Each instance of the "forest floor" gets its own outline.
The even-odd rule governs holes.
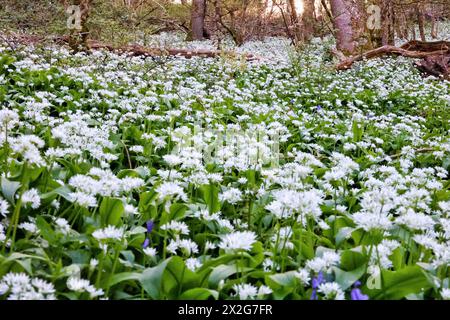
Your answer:
[[[228,56],[214,58],[132,57],[101,51],[73,55],[64,47],[0,47],[0,183],[0,297],[12,299],[207,299],[450,299],[450,180],[450,82],[422,76],[409,59],[392,57],[358,62],[348,71],[336,71],[329,51],[332,41],[318,39],[300,51],[293,50],[286,39],[273,38],[249,43],[235,50],[259,55],[265,59],[251,62]],[[170,42],[164,34],[159,40],[161,46],[208,48],[209,44]]]

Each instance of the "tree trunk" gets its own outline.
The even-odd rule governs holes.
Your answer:
[[[419,29],[420,35],[422,41],[426,41],[424,26],[424,21],[423,6],[419,3],[418,5],[417,3],[416,10],[417,16]]]
[[[192,35],[193,40],[203,40],[204,38],[204,24],[206,9],[206,1],[204,0],[193,0],[192,3],[191,19]]]
[[[292,28],[295,41],[296,42],[302,39],[302,30],[301,30],[297,12],[295,5],[295,0],[288,0],[288,7],[290,15],[291,25]]]
[[[350,10],[350,0],[330,0],[332,14],[333,16],[333,25],[336,32],[337,49],[341,51],[345,54],[353,54],[356,48],[354,38],[354,31],[352,26],[352,22]]]
[[[382,5],[381,15],[382,23],[382,45],[394,45],[395,43],[395,38],[394,27],[395,23],[394,18],[394,14],[393,7],[391,1],[387,0],[383,0],[381,5]]]
[[[215,0],[214,3],[214,32],[217,42],[217,49],[220,50],[221,48],[222,37],[221,30],[221,24],[222,14],[221,16],[222,9],[222,5],[221,0]]]
[[[431,8],[431,36],[434,40],[435,39],[438,37],[438,21],[437,17],[436,8],[437,7],[433,6]]]
[[[78,6],[80,10],[80,29],[75,29],[71,30],[69,38],[69,47],[76,52],[89,50],[88,40],[89,34],[89,29],[87,25],[88,20],[90,12],[90,7],[92,0],[73,0],[72,5]]]
[[[314,34],[315,16],[315,1],[313,0],[303,0],[304,8],[302,15],[302,20],[303,38],[305,41],[309,41],[311,39]]]

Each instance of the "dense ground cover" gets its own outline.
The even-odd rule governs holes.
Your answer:
[[[266,57],[261,62],[247,63],[237,58],[132,58],[100,52],[73,55],[61,48],[24,48],[12,53],[6,46],[0,50],[0,167],[2,172],[0,194],[0,297],[14,299],[174,299],[178,298],[195,299],[449,299],[450,223],[450,136],[450,83],[421,77],[409,60],[388,58],[359,63],[350,71],[335,73],[326,52],[327,44],[317,42],[297,54],[281,39],[246,44],[243,49]]]

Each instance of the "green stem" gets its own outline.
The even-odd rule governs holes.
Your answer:
[[[22,204],[22,199],[23,193],[24,193],[27,186],[26,181],[26,174],[27,164],[26,161],[23,165],[22,171],[21,190],[20,188],[19,198],[15,206],[11,223],[8,228],[7,234],[7,238],[8,240],[11,233],[11,227],[12,229],[12,234],[11,241],[10,252],[12,252],[14,248],[18,224],[20,220],[20,212]],[[6,241],[4,242],[3,251],[4,251],[6,245]]]
[[[22,192],[18,201],[15,208],[12,220],[13,223],[12,224],[13,228],[11,240],[10,252],[12,252],[14,248],[16,236],[17,229],[20,218],[20,211],[22,204]]]
[[[163,247],[163,260],[167,259],[166,258],[166,254],[167,240],[167,230],[164,231]]]
[[[105,296],[108,297],[108,295],[110,287],[110,280],[116,269],[119,256],[120,252],[120,245],[117,245],[115,249],[115,253],[112,267],[111,271],[108,277],[108,282],[106,286],[106,291]]]
[[[249,201],[249,207],[248,211],[247,220],[249,230],[251,230],[251,215],[253,206],[253,202],[251,198]]]
[[[96,287],[97,289],[100,288],[101,275],[102,275],[103,266],[105,255],[102,249],[102,251],[98,268],[97,276],[96,281]]]

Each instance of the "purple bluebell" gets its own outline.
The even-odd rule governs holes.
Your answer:
[[[146,223],[147,228],[147,232],[150,233],[151,233],[154,227],[154,222],[152,220],[148,220]]]
[[[351,291],[351,300],[369,300],[369,299],[368,295],[363,294],[359,288],[358,288],[361,284],[361,282],[360,281],[356,281],[353,286],[354,287]]]
[[[322,283],[324,279],[323,274],[322,272],[319,272],[318,276],[312,279],[312,288],[313,288],[310,300],[317,300],[317,289],[321,283]]]
[[[148,238],[146,238],[142,246],[144,249],[148,247],[150,243],[150,239]]]

